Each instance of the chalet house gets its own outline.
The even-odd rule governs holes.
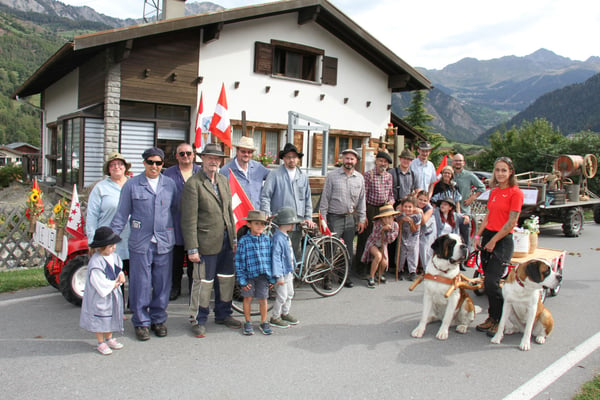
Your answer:
[[[162,21],[79,36],[63,46],[49,59],[13,94],[13,98],[23,98],[40,93],[43,112],[42,141],[43,166],[42,179],[56,180],[58,184],[87,186],[101,178],[105,155],[118,150],[133,164],[133,173],[143,170],[141,155],[144,149],[155,145],[164,149],[171,163],[174,159],[174,148],[180,141],[193,142],[197,110],[202,94],[205,118],[212,116],[222,84],[226,90],[234,144],[243,134],[253,137],[261,152],[275,154],[289,141],[295,143],[306,155],[302,161],[307,170],[316,174],[322,166],[322,150],[327,148],[326,165],[334,165],[341,150],[348,147],[356,148],[384,134],[390,120],[392,92],[431,89],[429,81],[326,0],[288,0],[185,17],[176,17],[176,12],[162,13],[170,18]],[[165,10],[183,10],[184,0],[164,0]],[[313,121],[326,123],[327,128],[312,129],[322,125]]]

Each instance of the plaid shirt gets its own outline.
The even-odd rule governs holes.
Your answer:
[[[365,186],[363,177],[359,172],[354,171],[348,176],[342,167],[332,171],[327,175],[320,202],[320,212],[325,217],[329,214],[337,214],[339,215],[357,213],[360,222],[364,222],[366,218],[365,191]]]
[[[373,169],[366,172],[364,176],[366,199],[366,204],[379,207],[387,203],[392,204],[394,203],[392,175],[387,171],[380,175],[376,173],[376,169]]]
[[[272,282],[271,251],[271,240],[265,233],[258,236],[253,235],[249,232],[239,239],[235,258],[236,276],[238,283],[242,286],[246,286],[249,280],[257,277],[261,275],[265,275]]]

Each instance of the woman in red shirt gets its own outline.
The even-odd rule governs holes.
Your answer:
[[[495,161],[491,185],[492,189],[487,205],[488,212],[484,218],[477,233],[474,237],[474,248],[482,250],[481,255],[481,261],[484,272],[484,288],[489,301],[488,318],[475,328],[479,331],[486,332],[492,336],[496,333],[503,306],[503,300],[500,282],[506,266],[511,260],[514,248],[512,233],[514,228],[517,224],[523,203],[523,193],[518,187],[513,164],[511,159],[507,157],[500,157]]]

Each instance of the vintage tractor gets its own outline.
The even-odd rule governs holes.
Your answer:
[[[68,252],[67,257],[64,262],[55,255],[48,253],[47,260],[44,268],[45,276],[49,283],[60,291],[67,301],[75,305],[80,306],[82,301],[83,293],[85,287],[89,257],[88,252],[88,241],[86,236],[74,237],[68,239]]]

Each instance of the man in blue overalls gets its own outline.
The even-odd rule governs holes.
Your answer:
[[[122,188],[117,212],[110,226],[119,235],[126,224],[130,223],[131,231],[128,244],[130,255],[130,280],[129,289],[130,307],[133,312],[132,322],[138,340],[145,341],[150,338],[149,331],[154,331],[159,338],[167,335],[166,321],[172,275],[172,250],[175,243],[174,225],[172,213],[178,207],[175,181],[160,174],[164,161],[164,153],[160,148],[152,147],[143,152],[143,156],[145,171],[127,181]]]

